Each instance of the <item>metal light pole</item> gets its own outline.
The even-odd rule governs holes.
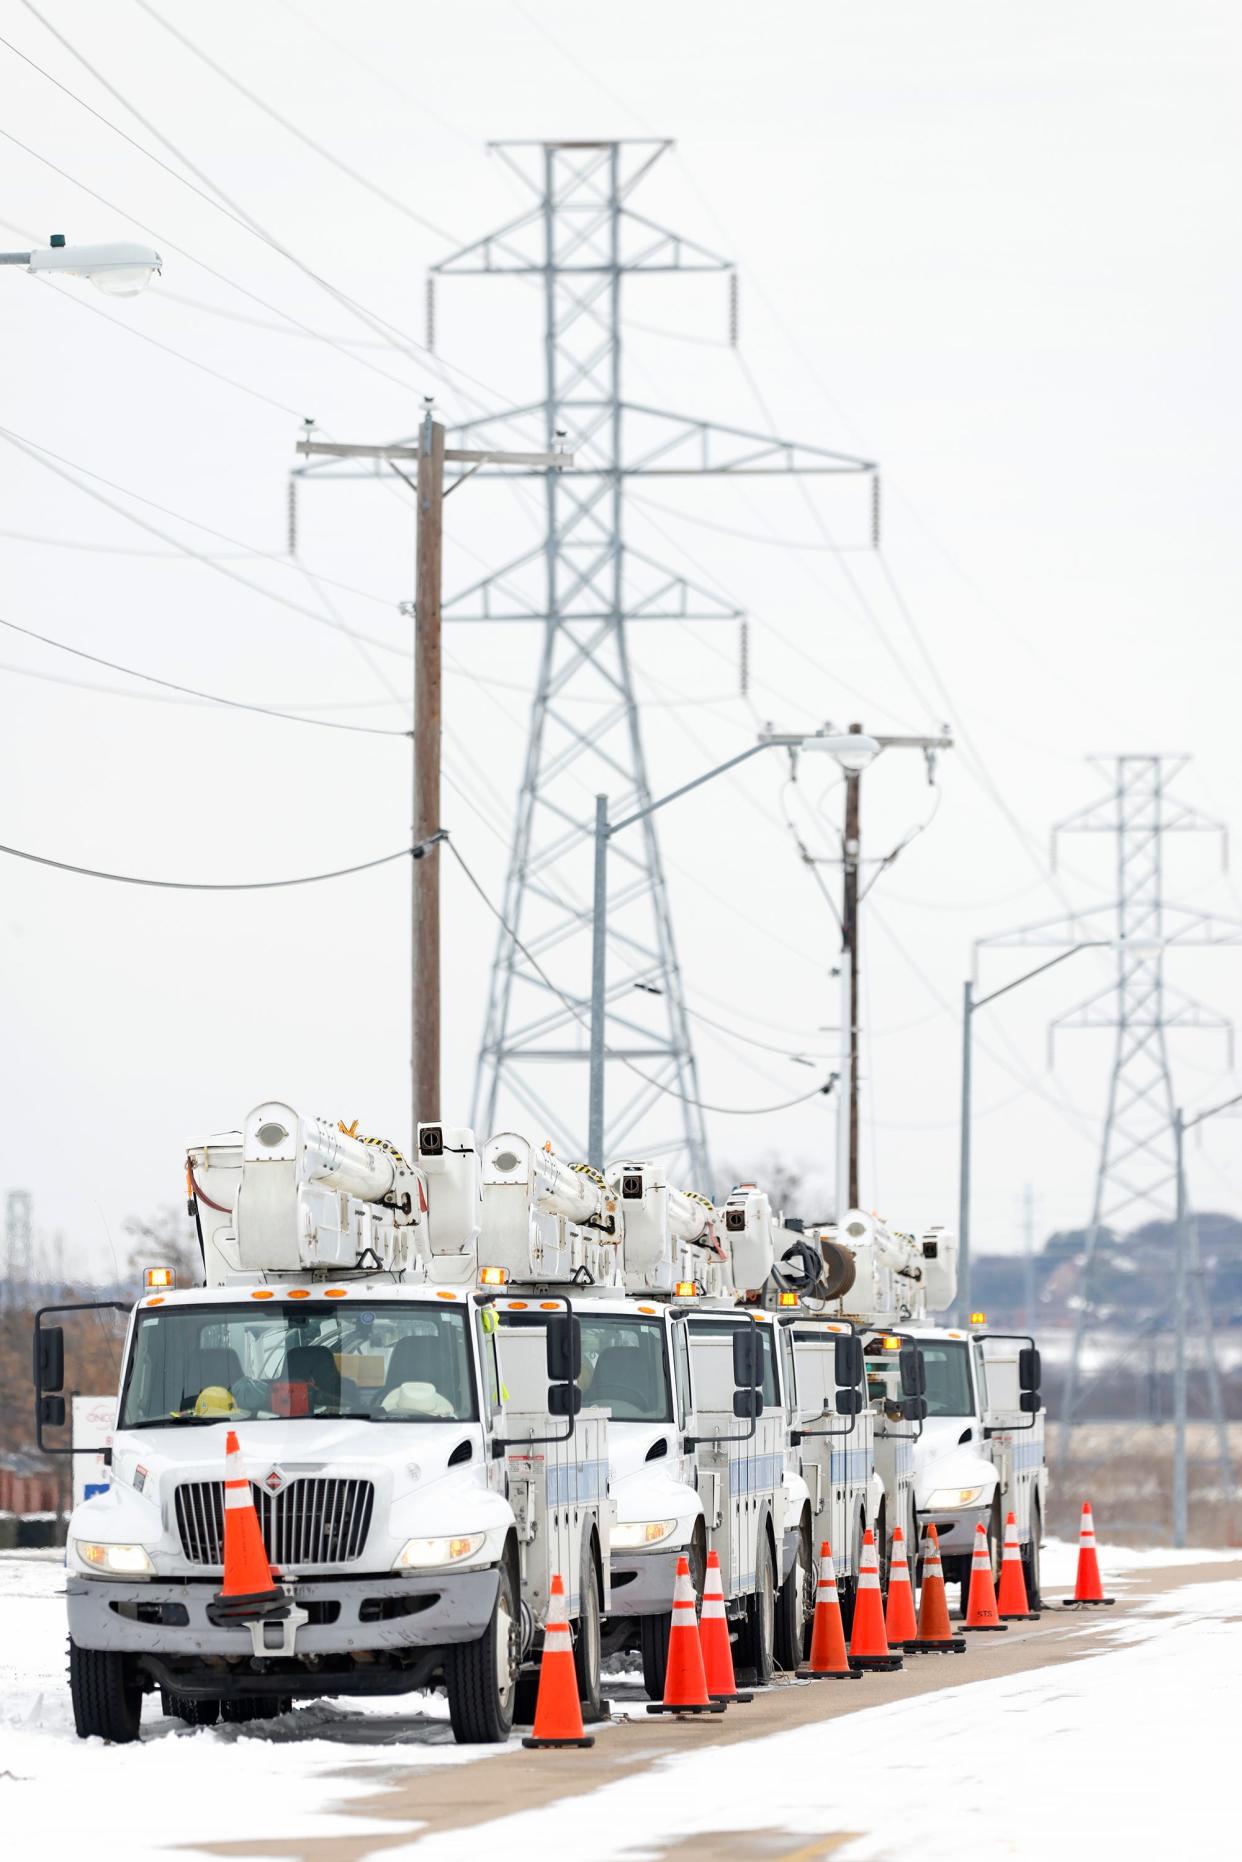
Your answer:
[[[613,836],[762,751],[771,747],[811,748],[867,761],[877,753],[878,745],[867,736],[812,735],[768,733],[740,753],[615,822],[608,821],[608,796],[597,794],[594,821],[594,854],[589,1074],[588,1162],[597,1170],[605,1169],[605,1017],[606,1013],[607,865],[608,845]]]

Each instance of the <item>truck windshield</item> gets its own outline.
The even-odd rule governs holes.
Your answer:
[[[575,1309],[581,1325],[582,1371],[578,1381],[585,1405],[607,1409],[614,1421],[671,1422],[672,1412],[664,1326],[660,1320],[588,1311],[581,1304]],[[501,1312],[502,1329],[515,1335],[501,1347],[502,1365],[511,1400],[517,1408],[545,1409],[548,1389],[544,1324],[539,1314]]]
[[[929,1417],[967,1417],[974,1415],[967,1344],[923,1339],[919,1341],[925,1369]]]
[[[140,1311],[126,1377],[119,1428],[184,1425],[242,1419],[353,1417],[374,1421],[468,1421],[478,1415],[464,1308],[383,1302],[369,1308],[360,1300],[343,1307],[287,1301],[258,1306],[191,1304]]]

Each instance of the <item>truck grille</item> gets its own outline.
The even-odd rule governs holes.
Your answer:
[[[314,1477],[296,1479],[274,1496],[251,1482],[251,1492],[269,1562],[280,1568],[341,1564],[361,1557],[372,1518],[374,1487],[370,1480]],[[183,1553],[192,1564],[221,1567],[223,1563],[223,1485],[217,1481],[184,1482],[175,1489],[176,1517]]]

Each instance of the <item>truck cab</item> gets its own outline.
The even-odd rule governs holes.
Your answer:
[[[915,1493],[920,1531],[935,1523],[947,1578],[967,1585],[976,1525],[982,1523],[987,1531],[994,1577],[998,1577],[1006,1514],[1014,1511],[1028,1595],[1034,1605],[1039,1595],[1039,1551],[1045,1515],[1048,1476],[1044,1458],[1044,1416],[1038,1405],[1039,1364],[1033,1341],[1015,1336],[976,1334],[961,1328],[912,1327],[923,1364],[927,1416],[914,1451]]]

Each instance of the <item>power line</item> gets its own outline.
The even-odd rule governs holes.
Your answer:
[[[391,737],[409,741],[413,735],[412,731],[307,716],[192,688],[110,660],[41,633],[0,616],[0,626],[72,656],[133,678],[139,679],[173,692],[204,700],[219,706],[241,710],[285,722],[354,733]]]
[[[235,892],[280,889],[320,883],[353,875],[381,867],[401,859],[420,856],[416,848],[404,848],[373,860],[325,872],[288,878],[245,882],[211,882],[170,880],[116,873],[67,862],[5,844],[0,844],[0,853],[49,868],[104,881],[157,889],[203,892]]]
[[[700,1110],[724,1116],[764,1116],[787,1110],[831,1091],[835,1080],[835,1074],[824,1084],[779,1105],[753,1108],[722,1107],[693,1098],[643,1072],[626,1057],[605,1046],[606,1053],[655,1090],[689,1104]],[[449,839],[446,844],[474,890],[515,947],[570,1014],[584,1027],[589,1027],[589,1019],[573,1001],[562,993],[506,920],[500,909],[492,900],[465,860],[453,841]]]

